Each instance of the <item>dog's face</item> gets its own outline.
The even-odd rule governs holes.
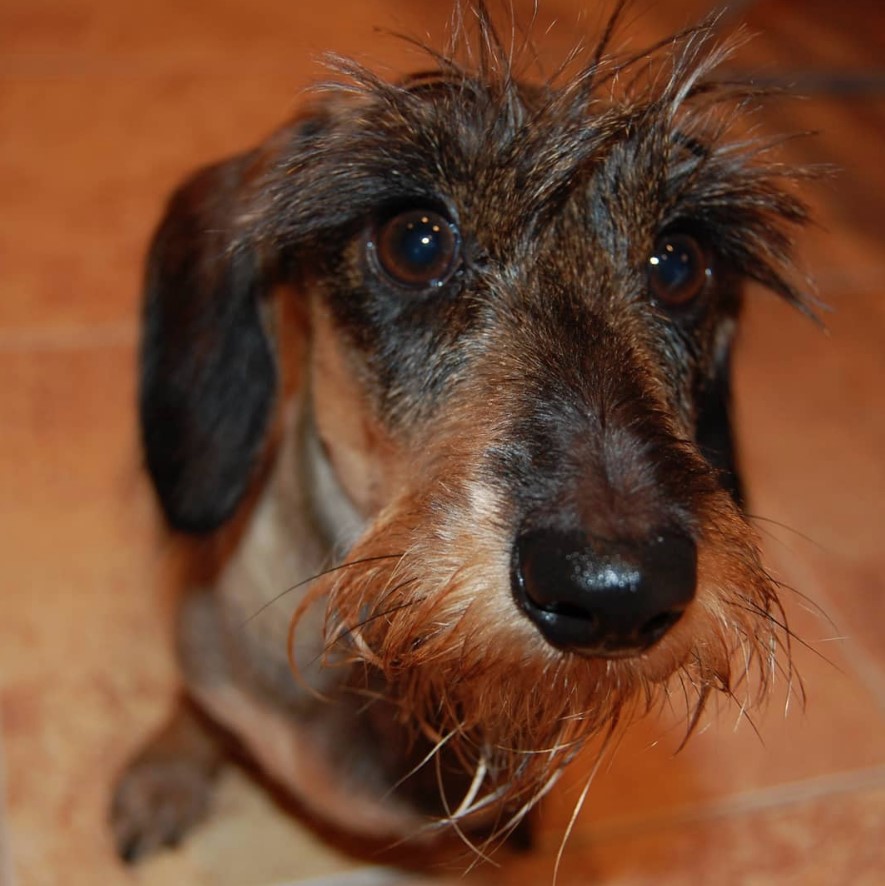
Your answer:
[[[453,753],[481,784],[460,814],[496,798],[522,804],[537,796],[588,736],[615,723],[626,707],[649,704],[651,689],[677,675],[698,711],[711,688],[731,693],[756,661],[766,675],[778,641],[776,598],[743,515],[729,423],[729,355],[745,277],[800,301],[784,274],[790,245],[783,225],[804,220],[804,209],[750,149],[723,143],[722,107],[729,95],[707,79],[718,57],[697,31],[670,46],[656,87],[635,85],[617,99],[612,84],[616,64],[594,64],[565,86],[520,86],[501,51],[473,74],[446,60],[440,70],[391,85],[351,69],[351,86],[333,90],[260,148],[200,173],[177,194],[154,243],[149,270],[142,409],[149,465],[170,521],[186,530],[209,531],[230,517],[251,481],[277,400],[275,336],[267,321],[266,302],[277,283],[292,283],[298,294],[306,366],[304,403],[336,484],[363,526],[357,539],[338,537],[346,566],[317,580],[309,599],[327,598],[330,660],[354,664],[396,704],[400,721]]]

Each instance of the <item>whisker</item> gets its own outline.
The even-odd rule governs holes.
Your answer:
[[[764,738],[760,729],[746,707],[738,701],[733,692],[729,689],[725,690],[727,696],[733,700],[739,706],[739,715],[736,725],[742,720],[747,722],[761,744],[765,744]]]
[[[610,724],[597,757],[574,807],[569,821],[566,827],[557,852],[552,879],[553,886],[556,886],[562,861],[567,843],[572,833],[578,817],[583,807],[592,784],[596,777],[609,748],[617,727],[618,720],[614,719]]]
[[[748,598],[740,598],[740,600],[732,600],[731,605],[738,609],[742,610],[765,620],[777,627],[786,639],[787,644],[786,651],[789,657],[791,644],[795,642],[807,650],[819,659],[837,670],[837,672],[842,673],[842,669],[810,643],[799,636],[791,629],[784,618],[778,618],[771,612]]]
[[[465,817],[472,805],[488,772],[487,764],[483,756],[478,759],[472,782],[458,807],[453,814],[454,819]]]
[[[766,572],[766,576],[777,589],[781,592],[787,592],[799,599],[804,605],[805,611],[822,619],[834,630],[838,630],[838,626],[832,618],[821,605],[814,600],[809,594],[801,591],[795,587],[775,578]],[[781,607],[779,603],[779,608],[783,611]]]
[[[765,523],[784,530],[813,546],[823,552],[829,552],[825,545],[808,535],[781,521],[760,515],[744,512],[744,518],[750,521]],[[774,540],[784,543],[776,535],[766,530],[766,535]]]
[[[376,612],[357,623],[349,626],[342,626],[343,630],[327,642],[313,662],[319,661],[333,649],[336,644],[354,638],[358,632],[379,619],[416,605],[423,601],[423,597],[405,601]],[[392,593],[418,580],[413,578],[405,581],[392,590]]]
[[[681,742],[676,749],[676,753],[680,752],[686,747],[687,743],[696,730],[701,720],[707,704],[709,700],[712,688],[709,684],[705,684],[697,688],[698,696],[693,705],[686,699],[689,712],[689,717],[686,726],[686,730]]]
[[[243,629],[268,608],[289,594],[319,579],[346,569],[378,561],[401,558],[403,554],[389,554],[387,555],[376,555],[342,563],[324,570],[298,582],[281,592],[263,604],[239,625],[239,629]]]
[[[442,771],[440,758],[438,754],[434,759],[437,783],[440,794],[440,798],[446,813],[444,822],[449,825],[458,837],[473,854],[478,858],[494,867],[500,866],[490,856],[483,852],[479,845],[473,842],[460,825],[459,821],[453,818],[445,788],[445,782]]]
[[[397,790],[410,778],[416,774],[439,753],[448,742],[458,733],[453,729],[440,739],[421,760],[399,779],[384,793],[383,798],[387,799]]]

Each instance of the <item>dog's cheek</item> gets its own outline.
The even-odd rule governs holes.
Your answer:
[[[315,425],[326,456],[342,489],[363,518],[371,518],[392,498],[400,457],[400,448],[371,410],[372,399],[359,380],[364,375],[354,364],[357,358],[346,350],[346,343],[336,328],[326,307],[317,300],[311,310],[312,343],[311,348],[311,401]]]

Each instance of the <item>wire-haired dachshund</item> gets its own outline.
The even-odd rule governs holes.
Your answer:
[[[482,4],[461,13],[449,51],[429,54],[431,69],[390,84],[352,62],[336,61],[336,82],[320,87],[299,114],[257,148],[196,172],[174,195],[151,245],[147,271],[139,405],[147,464],[165,515],[176,531],[228,538],[224,565],[210,581],[190,587],[182,604],[179,643],[188,699],[171,723],[134,762],[117,789],[111,814],[120,852],[129,859],[177,838],[203,814],[221,751],[208,720],[220,725],[267,775],[321,821],[381,841],[420,840],[450,829],[495,840],[511,832],[586,744],[670,694],[686,698],[689,731],[711,693],[752,695],[767,684],[788,641],[774,583],[764,569],[743,507],[730,416],[730,354],[748,278],[807,310],[790,261],[792,230],[807,218],[787,171],[769,159],[771,144],[733,134],[755,90],[715,78],[728,51],[708,21],[631,58],[610,50],[622,3],[596,46],[577,63],[535,86],[515,74],[518,52],[503,44]]]

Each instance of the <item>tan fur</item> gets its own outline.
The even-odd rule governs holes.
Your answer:
[[[595,51],[577,75],[530,87],[514,79],[513,60],[479,3],[477,60],[458,20],[456,41],[471,62],[431,53],[439,68],[390,85],[355,64],[337,64],[349,82],[332,86],[259,148],[201,171],[175,194],[150,252],[141,405],[147,460],[166,515],[179,530],[217,533],[225,567],[204,586],[189,588],[181,618],[180,651],[189,693],[270,776],[318,816],[350,832],[397,840],[483,827],[490,843],[510,833],[581,750],[670,698],[685,700],[688,736],[714,691],[748,705],[765,692],[791,637],[742,503],[730,418],[730,349],[741,306],[740,279],[752,277],[807,310],[791,269],[789,226],[806,221],[806,206],[782,186],[783,170],[747,141],[731,148],[725,139],[735,104],[753,93],[707,79],[730,49],[714,42],[712,22],[687,31],[633,59],[608,58],[610,36],[627,4],[619,4]],[[122,782],[114,814],[127,858],[179,834],[156,829],[143,796],[157,797],[155,771],[136,767]],[[177,799],[183,831],[206,792],[207,769],[198,759],[192,796]]]
[[[715,517],[700,549],[698,596],[680,623],[651,650],[626,660],[589,659],[553,650],[515,609],[509,594],[508,539],[494,528],[498,522],[492,497],[479,491],[466,467],[438,454],[438,473],[429,477],[424,463],[415,475],[422,482],[386,507],[349,553],[350,561],[371,561],[319,579],[297,613],[294,626],[307,608],[327,598],[327,665],[368,665],[379,670],[399,708],[399,724],[455,755],[467,771],[484,771],[481,789],[461,814],[467,815],[491,803],[514,809],[531,807],[590,737],[621,719],[628,719],[660,696],[653,690],[681,685],[690,723],[698,716],[711,688],[730,688],[745,682],[764,694],[776,643],[773,625],[764,618],[772,606],[774,589],[760,566],[746,526],[724,493],[710,504]],[[449,808],[456,809],[463,797],[448,797]],[[741,670],[731,672],[735,659]]]
[[[361,380],[365,378],[365,369],[359,365],[334,327],[327,309],[321,302],[313,300],[311,315],[312,326],[311,389],[314,418],[319,438],[327,453],[333,470],[346,494],[364,517],[377,512],[396,483],[396,469],[402,457],[393,441],[370,411],[367,395]]]

